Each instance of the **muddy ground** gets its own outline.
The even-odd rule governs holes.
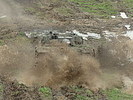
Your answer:
[[[0,26],[1,34],[7,35],[5,34],[11,33],[16,34],[14,33],[22,32],[30,30],[39,29],[46,30],[44,29],[57,30],[63,31],[70,30],[78,30],[82,32],[95,32],[100,34],[103,30],[115,31],[116,32],[120,33],[124,31],[125,29],[124,25],[127,24],[133,25],[132,24],[132,18],[124,19],[120,18],[114,19],[104,19],[96,18],[88,13],[86,13],[80,10],[77,6],[70,2],[69,3],[64,1],[57,1],[59,2],[46,0],[45,1],[41,0],[39,1],[33,0],[25,1],[17,0],[10,2],[12,1],[7,0],[5,1],[1,0],[1,16],[6,16],[6,17],[0,20]],[[74,11],[71,13],[71,11],[69,16],[66,12],[64,16],[61,12],[58,12],[58,9],[68,9],[66,8],[70,8]],[[60,8],[63,7],[65,8]]]
[[[76,99],[77,97],[75,96],[80,95],[85,96],[92,99],[93,100],[107,100],[107,98],[105,94],[100,90],[96,92],[94,92],[88,91],[88,94],[87,91],[86,93],[87,89],[81,86],[76,86],[74,87],[70,86],[66,86],[62,87],[59,89],[51,89],[49,87],[50,91],[46,92],[48,91],[41,91],[42,88],[43,90],[43,86],[41,87],[28,87],[23,84],[20,84],[16,81],[11,81],[11,80],[4,77],[1,77],[0,84],[1,84],[1,92],[0,90],[1,94],[0,99],[3,100],[78,100]],[[4,89],[3,91],[2,89],[3,87]]]
[[[131,24],[131,30],[133,25],[132,18],[124,19],[120,18],[114,19],[106,19],[96,18],[93,16],[80,10],[74,3],[63,1],[42,0],[38,1],[34,0],[0,0],[0,16],[4,16],[0,20],[0,71],[1,75],[0,80],[1,85],[0,86],[1,94],[0,99],[3,100],[68,100],[89,100],[87,99],[83,99],[79,96],[84,96],[92,99],[93,100],[108,100],[107,96],[100,90],[117,87],[122,88],[124,92],[132,94],[133,93],[132,88],[133,84],[132,79],[132,61],[127,60],[131,60],[133,51],[132,42],[128,37],[118,36],[118,38],[111,38],[112,42],[108,41],[103,35],[103,31],[107,30],[119,34],[126,32],[127,30],[124,25]],[[40,44],[32,39],[28,39],[23,32],[28,32],[33,30],[48,30],[53,31],[58,30],[61,32],[76,30],[83,33],[90,32],[100,34],[101,39],[97,39],[91,38],[86,41],[84,45],[80,45],[72,47],[64,43],[61,43],[55,40],[50,41],[50,43],[44,45]],[[65,8],[70,8],[74,11],[67,14],[62,13],[58,12],[60,6]],[[43,92],[47,92],[49,89],[42,88],[45,86],[49,87],[52,91],[47,93],[53,95],[49,97],[44,96]],[[78,86],[78,89],[84,89],[81,91],[76,91],[72,89]],[[86,91],[88,89],[94,92],[88,94]],[[41,52],[37,52],[36,50],[41,48]]]

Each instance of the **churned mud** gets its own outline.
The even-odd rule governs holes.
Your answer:
[[[57,0],[11,0],[0,0],[0,93],[0,99],[7,100],[43,100],[41,95],[38,90],[44,86],[46,86],[50,88],[52,92],[52,100],[75,100],[75,96],[80,94],[83,96],[91,97],[95,100],[108,100],[106,96],[101,92],[101,90],[113,88],[121,88],[123,92],[133,94],[133,80],[132,76],[133,68],[132,69],[133,61],[133,53],[132,26],[132,20],[129,16],[125,19],[117,15],[113,18],[105,19],[96,18],[84,12],[77,7],[75,3]],[[37,37],[31,38],[30,39],[25,36],[25,32],[29,33],[35,30],[38,35],[46,32],[47,31],[52,32],[56,31],[62,34],[72,32],[76,34],[81,36],[85,41],[83,45],[79,45],[71,46],[67,44],[59,42],[58,40],[51,40],[45,44],[41,44]],[[73,86],[79,89],[83,88],[83,91],[73,92]],[[89,95],[85,92],[87,88],[94,92],[92,95]],[[98,99],[94,97],[98,95]],[[98,38],[94,37],[98,36]]]

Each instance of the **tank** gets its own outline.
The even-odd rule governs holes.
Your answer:
[[[78,34],[70,33],[62,33],[54,31],[53,32],[51,31],[40,32],[34,31],[36,32],[25,32],[25,35],[29,38],[33,39],[34,43],[35,41],[39,41],[37,42],[43,45],[50,42],[52,40],[58,40],[60,42],[64,42],[72,46],[78,45],[82,45],[84,42],[83,38],[82,37],[77,35]]]

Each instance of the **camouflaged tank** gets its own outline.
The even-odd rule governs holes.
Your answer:
[[[33,39],[34,41],[38,41],[39,43],[43,45],[50,42],[50,40],[58,40],[60,42],[64,42],[72,46],[78,45],[82,45],[83,43],[83,38],[82,37],[72,33],[67,34],[69,33],[63,33],[53,32],[52,31],[48,32],[42,33],[44,32],[40,33],[42,32],[35,32],[31,33],[30,31],[30,35],[26,33],[26,36]]]
[[[72,39],[70,41],[70,45],[74,46],[77,45],[82,45],[83,43],[83,38],[79,36],[78,37],[75,33],[72,37]]]

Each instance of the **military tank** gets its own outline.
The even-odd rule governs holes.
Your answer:
[[[25,32],[25,35],[29,38],[30,38],[34,41],[38,41],[38,43],[43,45],[50,42],[52,40],[58,40],[60,42],[64,42],[72,46],[78,45],[82,45],[84,42],[83,37],[79,36],[78,35],[71,32],[62,33],[55,31],[43,31],[41,32],[36,31],[32,32]]]

